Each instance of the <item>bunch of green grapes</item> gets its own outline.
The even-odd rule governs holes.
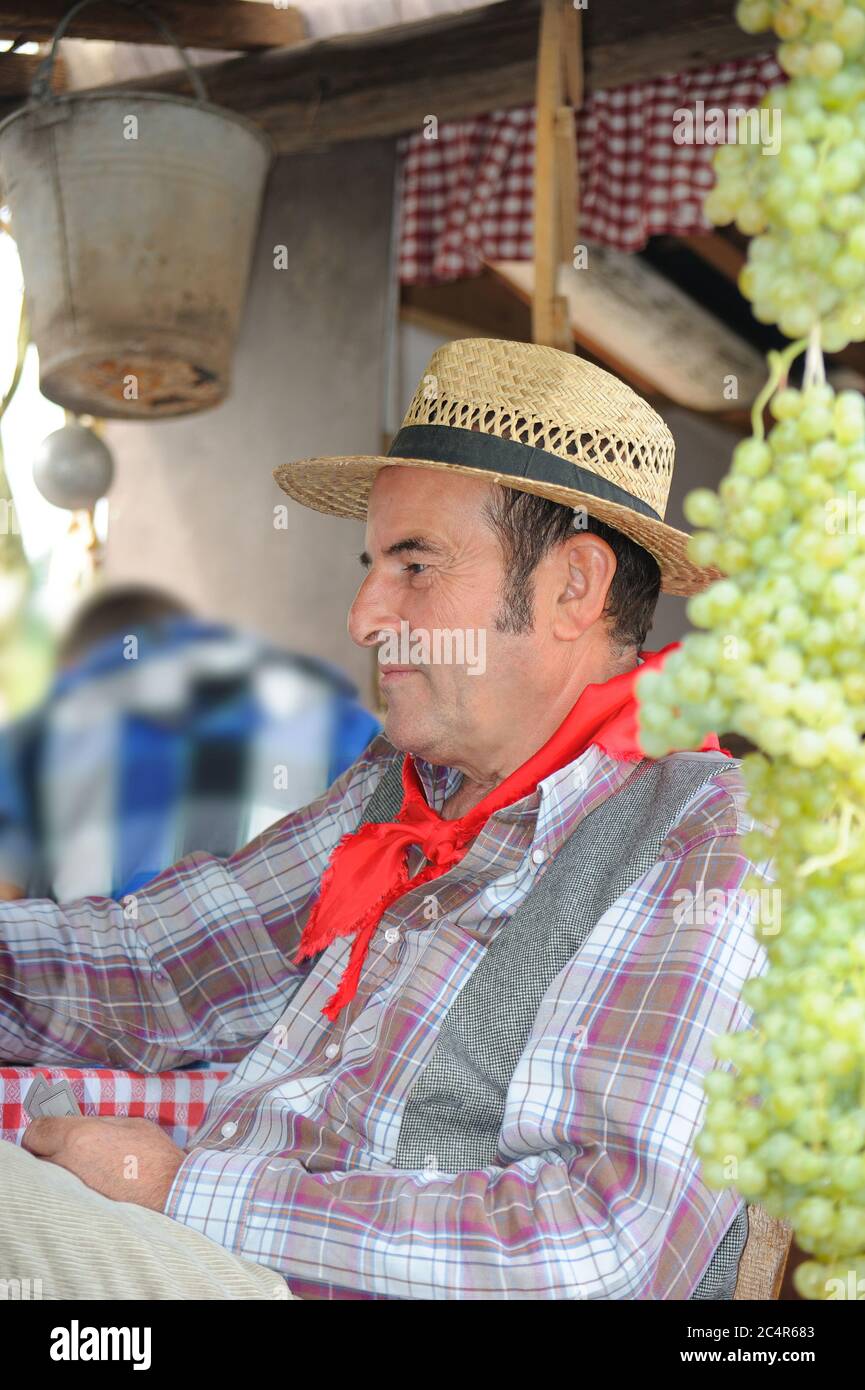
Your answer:
[[[847,61],[865,52],[865,0],[739,0],[735,16],[741,28],[750,33],[762,32],[771,28],[782,41],[778,50],[779,64],[793,77],[809,74],[820,77],[832,76]]]
[[[753,1008],[757,1024],[753,1029],[720,1037],[715,1043],[715,1055],[735,1069],[718,1068],[705,1076],[706,1120],[696,1142],[705,1182],[711,1187],[733,1186],[747,1200],[761,1203],[772,1216],[792,1223],[798,1245],[813,1258],[797,1267],[793,1279],[802,1296],[813,1299],[865,1298],[865,897],[865,849],[860,835],[848,862],[824,864],[803,878],[793,869],[779,869],[774,887],[782,906],[777,920],[762,910],[754,927],[765,943],[770,968],[746,982],[742,997]],[[814,797],[810,788],[778,784],[774,770],[754,755],[746,777],[753,798],[776,806],[788,799],[810,809],[830,800],[828,782],[821,780]]]
[[[769,408],[776,422],[766,439],[749,438],[735,448],[731,469],[716,491],[699,487],[686,497],[685,516],[698,529],[689,540],[689,555],[698,565],[717,567],[726,577],[687,601],[689,621],[708,632],[690,635],[659,671],[646,672],[640,679],[641,737],[648,756],[661,756],[675,746],[695,746],[710,729],[735,729],[773,755],[788,758],[796,768],[814,769],[826,762],[859,793],[865,792],[865,589],[865,399],[856,391],[836,392],[824,382],[800,390],[788,387],[773,394]]]
[[[786,336],[799,339],[819,321],[825,351],[840,351],[847,343],[865,338],[865,64],[851,62],[828,78],[799,78],[768,91],[761,102],[762,120],[772,119],[763,139],[720,145],[714,157],[716,183],[703,204],[707,218],[718,225],[733,222],[750,238],[747,262],[739,275],[739,286],[760,322],[777,323]]]
[[[696,1145],[709,1186],[730,1186],[792,1224],[800,1247],[815,1256],[796,1270],[797,1288],[808,1298],[846,1297],[865,1275],[865,662],[865,403],[859,392],[835,392],[823,381],[771,391],[798,345],[772,357],[775,372],[765,395],[776,422],[767,437],[742,441],[717,492],[699,487],[686,497],[685,514],[697,528],[688,549],[696,563],[716,566],[725,577],[688,601],[689,619],[702,631],[688,635],[660,670],[647,671],[638,681],[640,740],[647,755],[658,758],[675,748],[698,747],[709,730],[738,730],[763,750],[742,760],[756,829],[744,836],[744,848],[755,863],[772,858],[780,914],[756,925],[764,940],[770,969],[747,983],[742,996],[753,1010],[756,1028],[717,1040],[716,1055],[736,1068],[708,1074],[706,1122]],[[746,881],[746,893],[766,887],[758,872]]]

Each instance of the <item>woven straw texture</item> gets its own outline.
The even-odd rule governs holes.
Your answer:
[[[539,448],[602,477],[648,504],[664,518],[673,470],[675,443],[666,423],[639,395],[613,375],[574,355],[547,346],[490,339],[463,339],[447,344],[434,353],[404,418],[403,426],[438,425],[479,431]],[[721,575],[716,570],[697,567],[686,557],[688,535],[620,504],[560,485],[534,481],[497,472],[483,472],[485,479],[546,497],[569,507],[584,506],[589,514],[617,528],[651,552],[660,566],[664,592],[686,595],[700,591]],[[300,461],[279,466],[273,474],[282,489],[301,504],[329,513],[363,520],[373,479],[381,466],[423,467],[478,476],[478,469],[451,463],[365,455]]]

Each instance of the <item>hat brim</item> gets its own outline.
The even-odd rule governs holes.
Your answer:
[[[652,554],[661,570],[661,591],[672,595],[689,596],[702,591],[723,575],[718,569],[696,566],[687,556],[688,535],[660,521],[638,514],[625,505],[600,499],[579,490],[448,462],[375,455],[362,455],[306,459],[280,465],[272,473],[279,487],[300,504],[327,514],[362,520],[366,517],[369,493],[376,475],[381,467],[394,466],[453,472],[485,479],[571,507],[585,506],[587,513],[621,531]]]

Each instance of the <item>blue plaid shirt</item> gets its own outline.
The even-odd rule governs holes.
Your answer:
[[[355,761],[381,726],[358,702],[356,689],[336,668],[315,659],[287,654],[257,638],[217,625],[176,618],[135,634],[109,637],[58,678],[44,706],[0,736],[0,878],[21,886],[29,897],[49,897],[60,902],[92,894],[116,899],[133,892],[192,850],[228,857],[268,826],[317,798]]]

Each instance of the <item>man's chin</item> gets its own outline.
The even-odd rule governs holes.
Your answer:
[[[418,717],[417,711],[395,707],[396,701],[388,706],[383,719],[383,732],[397,750],[426,758],[432,743],[430,731],[423,720]]]
[[[404,752],[418,753],[421,745],[425,742],[416,722],[405,716],[397,716],[389,709],[383,718],[383,732],[394,747]]]

